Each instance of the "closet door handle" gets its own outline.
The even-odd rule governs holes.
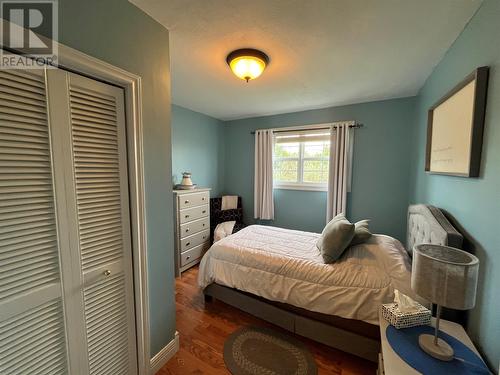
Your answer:
[[[103,273],[104,276],[107,277],[111,275],[111,271],[109,270],[105,270]]]

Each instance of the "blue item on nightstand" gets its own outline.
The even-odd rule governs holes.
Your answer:
[[[397,329],[389,324],[386,330],[387,339],[393,349],[405,362],[416,370],[425,375],[432,375],[451,374],[455,375],[470,374],[490,374],[489,370],[481,359],[470,349],[460,341],[453,337],[439,330],[439,337],[443,339],[453,348],[455,359],[449,362],[441,361],[432,357],[424,352],[419,346],[418,338],[421,334],[426,333],[434,335],[434,328],[429,326],[420,326],[402,329]]]

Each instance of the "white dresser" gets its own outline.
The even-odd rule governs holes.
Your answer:
[[[204,253],[210,246],[210,209],[209,207],[210,189],[200,189],[190,190],[174,190],[175,224],[175,252],[176,276],[180,276],[181,272],[199,263]]]

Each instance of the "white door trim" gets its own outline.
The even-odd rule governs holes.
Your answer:
[[[143,154],[142,92],[141,77],[121,69],[66,46],[59,44],[58,48],[59,58],[59,65],[67,69],[123,87],[125,94],[125,102],[129,182],[130,191],[132,239],[135,305],[137,337],[138,363],[139,375],[147,375],[150,371],[150,353],[149,310],[147,280],[147,245],[145,211]]]
[[[142,102],[142,88],[141,77],[62,44],[55,42],[58,46],[59,66],[74,72],[111,83],[123,88],[125,92],[125,102],[129,183],[130,204],[134,281],[135,307],[137,336],[138,375],[150,375],[150,344],[149,311],[147,276],[147,247],[144,184]],[[9,21],[0,19],[0,28]]]

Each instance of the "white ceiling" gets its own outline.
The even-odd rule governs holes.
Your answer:
[[[440,60],[480,5],[482,0],[188,0],[130,0],[170,30],[173,103],[224,120],[287,112],[415,95]],[[232,50],[245,47],[260,49],[269,55],[271,62],[261,77],[247,84],[233,75],[226,64],[225,58]]]

